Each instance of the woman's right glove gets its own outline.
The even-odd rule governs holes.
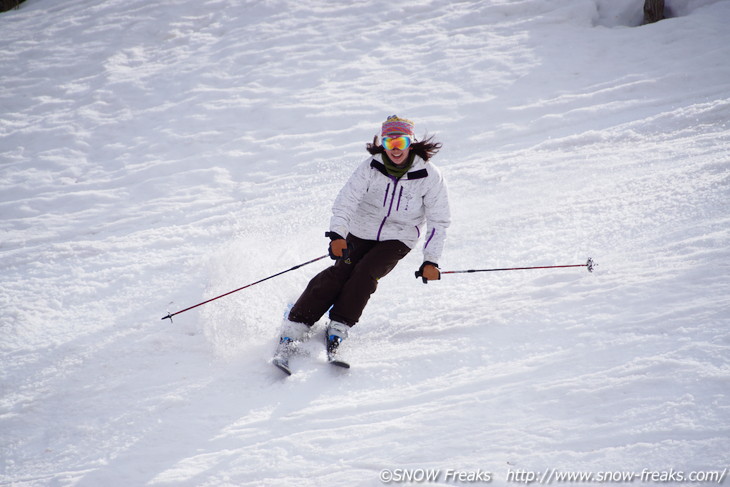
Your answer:
[[[334,232],[326,232],[325,236],[330,238],[331,240],[329,247],[329,256],[334,260],[342,259],[346,259],[349,254],[349,250],[347,242],[343,237],[338,234]]]
[[[423,282],[427,284],[429,280],[440,280],[441,274],[437,264],[429,261],[424,261],[418,270],[415,274],[416,278],[421,277]]]

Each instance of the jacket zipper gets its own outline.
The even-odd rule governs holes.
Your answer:
[[[380,242],[381,233],[385,223],[390,215],[392,211],[393,202],[394,202],[399,180],[394,178],[394,183],[393,190],[388,211],[386,215],[383,219],[380,225],[377,235],[376,240]],[[384,203],[383,207],[387,201],[388,197],[388,191],[390,188],[390,183],[386,189]],[[399,207],[400,201],[400,197],[398,205]],[[402,186],[401,188],[401,195],[402,193]]]

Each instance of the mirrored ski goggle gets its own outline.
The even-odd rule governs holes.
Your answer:
[[[382,140],[383,147],[387,150],[404,150],[410,146],[412,141],[409,136],[399,136],[397,137],[383,137]]]

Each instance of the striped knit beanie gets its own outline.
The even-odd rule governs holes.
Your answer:
[[[398,134],[414,136],[415,124],[411,121],[407,119],[401,118],[395,115],[393,115],[388,117],[386,121],[382,125],[382,131],[381,135],[385,136],[393,134]]]

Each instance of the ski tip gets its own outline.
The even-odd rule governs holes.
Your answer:
[[[346,369],[348,369],[350,368],[350,364],[349,363],[337,360],[331,360],[328,362],[332,365]]]
[[[291,376],[292,375],[292,371],[291,370],[288,366],[289,365],[285,363],[276,359],[274,359],[273,361],[272,359],[272,364],[287,375],[287,376]]]

